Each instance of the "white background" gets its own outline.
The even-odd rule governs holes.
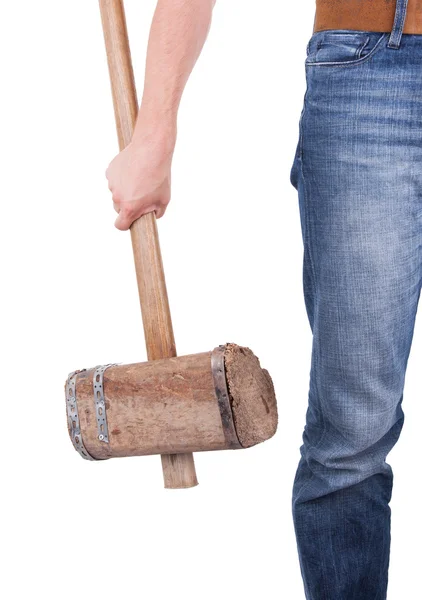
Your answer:
[[[212,28],[202,55],[187,86],[180,113],[178,142],[173,168],[173,197],[165,216],[158,221],[178,354],[206,351],[230,341],[251,347],[274,377],[281,419],[275,438],[247,451],[196,454],[199,487],[185,491],[163,490],[160,457],[118,459],[97,463],[84,462],[73,449],[67,434],[63,385],[69,371],[102,363],[146,361],[129,235],[114,230],[114,214],[103,171],[118,150],[98,4],[80,0],[62,2],[41,0],[2,3],[0,44],[2,80],[0,125],[2,161],[1,277],[2,289],[1,433],[1,543],[4,547],[0,593],[9,600],[32,598],[74,600],[130,598],[193,600],[244,598],[304,600],[290,510],[291,487],[298,460],[307,401],[311,338],[302,293],[302,245],[296,193],[289,180],[305,86],[304,68],[305,48],[313,27],[314,1],[295,2],[235,0],[217,2]],[[420,537],[419,448],[421,338],[417,325],[406,379],[405,402],[406,421],[401,439],[389,457],[395,473],[389,600],[413,597],[420,586],[419,554],[410,545]],[[147,35],[155,4],[154,0],[125,0],[139,97],[141,92]]]

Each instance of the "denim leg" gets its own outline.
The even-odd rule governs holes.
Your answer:
[[[386,600],[390,545],[390,507],[393,473],[385,458],[398,439],[404,420],[402,404],[406,368],[411,345],[421,283],[422,197],[422,122],[421,69],[415,65],[422,59],[422,36],[403,36],[403,50],[378,52],[372,61],[347,68],[313,66],[307,69],[307,88],[299,142],[291,173],[292,184],[297,188],[304,248],[303,283],[305,303],[313,335],[308,404],[301,455],[293,487],[292,508],[300,562],[307,600]]]

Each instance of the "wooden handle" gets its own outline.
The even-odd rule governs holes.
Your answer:
[[[148,360],[172,357],[176,356],[176,350],[167,292],[158,235],[155,212],[150,212],[135,221],[130,229],[132,242]],[[123,1],[119,0],[99,0],[111,85],[117,131],[120,150],[124,149],[131,140],[138,113],[138,104],[130,52]],[[185,488],[197,485],[193,454],[161,455],[165,488]]]

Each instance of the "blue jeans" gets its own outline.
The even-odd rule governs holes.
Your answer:
[[[299,129],[299,139],[291,172],[291,184],[298,190],[300,219],[304,246],[303,286],[306,309],[313,335],[308,406],[298,468],[293,487],[292,508],[301,570],[307,600],[386,600],[390,544],[390,506],[394,473],[385,458],[399,438],[404,418],[402,403],[406,368],[411,345],[421,285],[422,267],[422,35],[403,34],[399,46],[389,46],[389,33],[343,30],[328,30],[314,33],[309,41],[305,65],[307,86]]]

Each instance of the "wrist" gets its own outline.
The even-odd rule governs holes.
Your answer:
[[[172,155],[174,150],[177,134],[176,116],[163,113],[148,111],[141,106],[132,137],[132,142],[135,146],[140,145],[148,145],[165,155]]]

